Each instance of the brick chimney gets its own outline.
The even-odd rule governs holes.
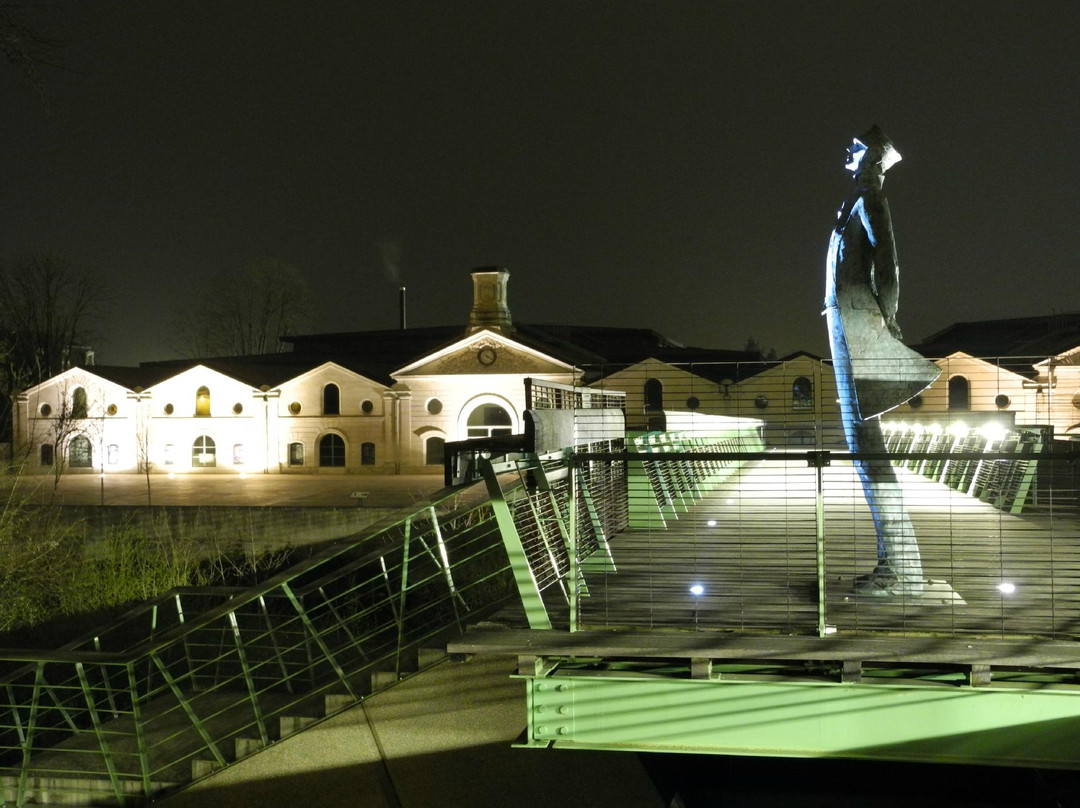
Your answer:
[[[472,270],[471,274],[474,290],[473,306],[469,318],[468,334],[486,327],[498,331],[510,332],[514,329],[507,303],[507,287],[509,274],[507,270],[496,267],[482,267]]]

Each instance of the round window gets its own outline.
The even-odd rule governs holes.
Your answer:
[[[365,414],[371,414],[374,409],[374,403],[370,400],[364,399],[361,404],[361,411]]]
[[[301,412],[301,405],[298,401],[294,401],[289,404],[288,410],[291,414],[296,415]]]
[[[116,415],[118,409],[115,404],[109,404],[106,410],[107,414],[111,416]]]
[[[1072,398],[1072,404],[1075,408],[1080,409],[1080,391],[1077,391]]]
[[[1004,394],[998,394],[995,398],[995,405],[1000,409],[1006,408],[1010,405],[1011,401],[1010,397]]]
[[[239,415],[243,412],[243,404],[238,402],[232,407],[234,414]]]
[[[427,403],[426,408],[428,413],[434,415],[441,413],[443,406],[442,402],[436,398],[432,398]]]
[[[923,399],[921,395],[917,394],[909,400],[908,404],[911,408],[916,409],[920,408],[923,404]]]
[[[769,405],[769,401],[767,397],[763,395],[758,395],[754,400],[754,406],[759,409],[766,409]]]
[[[52,410],[49,404],[45,403],[40,406],[39,411],[41,415],[46,417],[50,415]]]
[[[687,398],[686,403],[687,408],[692,411],[698,409],[700,405],[700,400],[695,396],[691,396]]]
[[[163,410],[166,415],[171,415],[174,411],[174,407],[171,403],[167,403],[164,407]]]

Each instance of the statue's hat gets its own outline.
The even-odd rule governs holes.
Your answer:
[[[902,159],[900,153],[896,150],[891,141],[875,123],[866,133],[859,137],[853,139],[854,144],[862,145],[868,152],[869,162],[879,164],[882,171],[886,171],[893,165]],[[863,163],[867,162],[865,157]]]

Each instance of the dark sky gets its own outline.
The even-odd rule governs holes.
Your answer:
[[[827,234],[851,182],[842,162],[849,139],[878,122],[905,158],[886,177],[903,275],[899,319],[909,341],[918,341],[953,321],[1080,310],[1079,262],[1080,4],[992,2],[546,2],[535,0],[480,2],[155,1],[33,5],[30,20],[59,40],[66,72],[49,72],[50,116],[17,72],[0,64],[0,254],[6,260],[52,247],[107,274],[121,298],[95,342],[100,364],[171,357],[170,327],[200,306],[206,281],[266,256],[300,266],[322,303],[311,332],[395,327],[398,281],[408,285],[410,326],[464,323],[471,301],[468,270],[484,264],[509,268],[511,314],[521,321],[652,327],[683,343],[739,349],[750,335],[780,351],[828,349],[820,313]],[[396,244],[401,261],[395,277],[381,256],[380,243]]]

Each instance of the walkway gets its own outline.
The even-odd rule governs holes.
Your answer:
[[[661,808],[662,803],[636,755],[612,752],[514,749],[511,745],[524,729],[525,685],[510,678],[516,666],[513,657],[484,656],[464,663],[447,661],[228,768],[158,803],[165,808],[233,808],[240,806],[312,806],[316,808],[476,808],[484,806],[541,805],[551,808]]]

